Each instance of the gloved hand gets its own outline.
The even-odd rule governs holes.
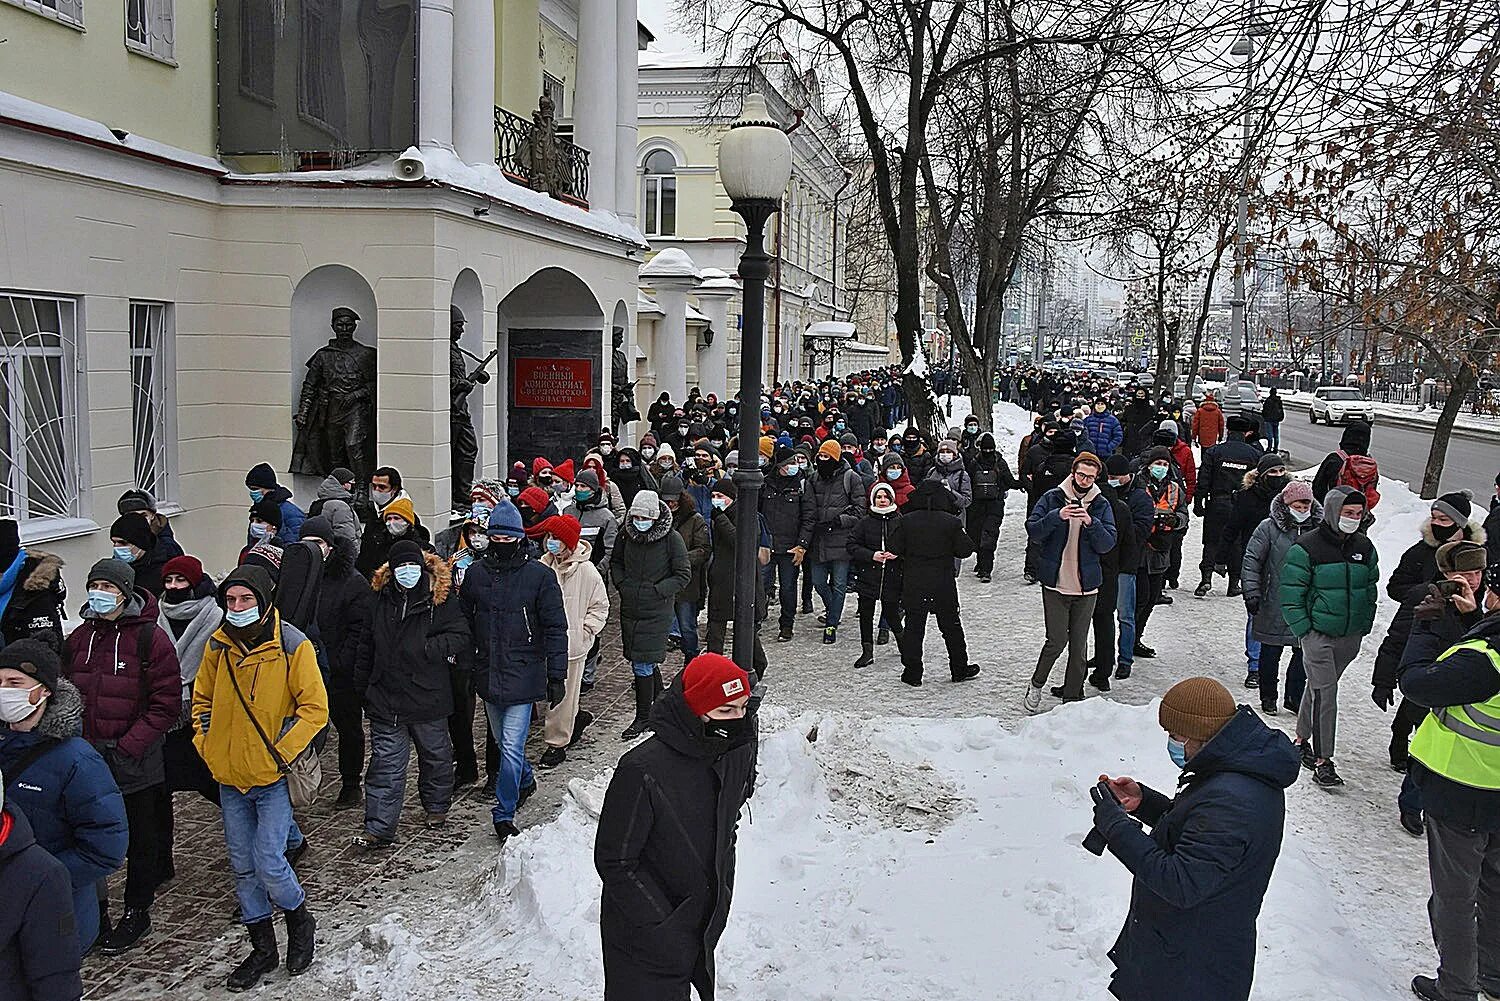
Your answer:
[[[1372,692],[1372,700],[1382,712],[1387,712],[1394,700],[1394,689],[1390,687],[1384,687],[1376,686]]]
[[[547,690],[549,705],[554,707],[561,703],[564,699],[566,694],[566,689],[565,682],[561,680],[548,680],[547,686]]]
[[[1193,513],[1196,517],[1203,518],[1205,511],[1204,502],[1201,495],[1193,499]]]
[[[1258,614],[1261,603],[1259,595],[1246,592],[1243,596],[1247,611],[1252,617]]]
[[[1132,819],[1122,808],[1112,793],[1096,785],[1089,791],[1094,803],[1094,827],[1109,841],[1122,826],[1135,823]]]

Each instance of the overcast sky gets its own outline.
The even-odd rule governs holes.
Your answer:
[[[665,52],[695,50],[701,49],[700,38],[697,34],[681,31],[674,23],[674,16],[672,12],[673,0],[638,0],[638,18],[655,35],[657,40],[653,48]]]

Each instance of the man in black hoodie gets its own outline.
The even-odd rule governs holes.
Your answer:
[[[962,682],[978,676],[979,666],[968,662],[966,640],[960,616],[954,562],[973,554],[973,545],[963,527],[950,491],[939,480],[925,480],[915,488],[888,539],[887,551],[896,557],[902,576],[902,606],[906,617],[900,642],[903,666],[902,681],[914,687],[921,686],[923,671],[923,645],[928,614],[935,614],[948,651],[952,681]]]
[[[600,923],[605,978],[604,1001],[688,1001],[693,988],[703,1000],[714,998],[714,950],[726,925],[734,881],[736,828],[742,807],[753,791],[757,745],[748,674],[724,656],[707,652],[692,660],[651,710],[654,736],[627,752],[616,767],[600,812],[594,855],[596,868],[603,882]]]
[[[989,583],[993,569],[994,557],[1004,517],[1006,495],[1009,490],[1022,488],[1023,484],[1013,475],[1008,463],[998,451],[994,436],[989,431],[978,434],[976,448],[969,453],[967,465],[971,486],[972,501],[965,512],[967,531],[977,553],[975,572],[981,583]]]

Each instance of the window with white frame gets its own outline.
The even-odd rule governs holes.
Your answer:
[[[565,82],[549,73],[543,71],[543,93],[551,99],[554,105],[554,116],[559,119],[566,117],[564,109],[565,89]]]
[[[79,517],[81,487],[77,451],[77,299],[0,291],[0,515],[23,521]]]
[[[676,232],[676,162],[672,153],[664,149],[657,149],[648,154],[644,162],[644,182],[642,186],[644,206],[642,217],[645,221],[645,236],[674,236]]]
[[[130,355],[134,486],[152,493],[160,502],[170,495],[168,476],[169,458],[170,381],[167,377],[171,367],[169,307],[164,303],[132,301],[130,309]]]
[[[173,62],[174,0],[125,0],[125,42],[128,49],[169,63]]]
[[[0,0],[13,6],[17,6],[68,25],[79,28],[84,27],[83,13],[83,0]]]

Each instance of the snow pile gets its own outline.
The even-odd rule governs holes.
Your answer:
[[[740,824],[737,886],[728,929],[718,951],[720,996],[733,1001],[867,997],[1105,998],[1111,965],[1106,955],[1123,921],[1131,884],[1127,873],[1111,857],[1096,858],[1080,848],[1091,821],[1088,790],[1100,772],[1131,774],[1169,792],[1175,777],[1152,706],[1133,707],[1094,698],[1005,729],[996,719],[860,719],[806,714],[762,738],[757,792]],[[514,838],[480,892],[452,888],[431,918],[405,931],[396,915],[371,928],[359,945],[327,966],[372,998],[541,997],[563,1001],[599,998],[598,885],[591,858],[596,820],[591,809],[608,776],[574,787],[558,819]],[[1289,836],[1262,915],[1256,996],[1281,1001],[1398,999],[1397,977],[1347,926],[1324,879]]]

